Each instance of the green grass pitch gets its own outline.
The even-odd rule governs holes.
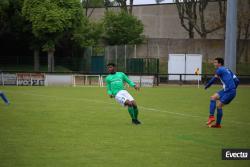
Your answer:
[[[139,126],[132,125],[127,110],[108,97],[104,88],[60,87],[0,87],[6,94],[11,102],[11,106],[6,106],[0,100],[0,167],[185,167],[189,166],[208,167],[229,167],[234,166],[241,167],[250,167],[250,161],[221,161],[221,148],[250,148],[250,87],[239,87],[236,99],[229,105],[224,108],[223,129],[212,129],[205,126],[207,120],[210,95],[220,88],[215,86],[206,91],[202,89],[189,86],[167,86],[169,87],[143,88],[138,92],[128,89],[135,98],[139,107],[139,117],[143,124]]]

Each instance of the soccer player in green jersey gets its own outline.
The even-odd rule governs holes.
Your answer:
[[[141,124],[139,120],[138,119],[138,108],[134,99],[128,92],[124,87],[124,82],[128,83],[130,85],[129,86],[133,87],[137,90],[139,90],[139,86],[130,80],[128,78],[123,72],[116,72],[116,68],[115,64],[111,63],[110,63],[106,66],[108,67],[108,71],[110,74],[106,77],[107,91],[108,95],[112,98],[116,98],[114,99],[123,106],[126,107],[128,107],[128,111],[132,119],[132,124],[138,125]]]

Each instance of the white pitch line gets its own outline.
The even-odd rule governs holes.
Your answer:
[[[41,94],[29,93],[21,91],[12,91],[8,90],[7,92],[13,92],[22,94],[27,95],[42,97],[47,97],[52,98],[69,100],[80,101],[85,101],[98,103],[107,104],[115,105],[117,104],[113,103],[97,100],[90,99],[84,98],[78,98],[62,97],[54,96]],[[202,116],[187,114],[175,112],[168,111],[166,110],[162,110],[154,108],[142,106],[140,104],[139,108],[150,111],[153,111],[166,113],[183,117],[201,118],[202,118]],[[231,121],[227,121],[229,122],[244,125],[250,125],[250,123],[245,122]]]
[[[115,105],[117,104],[113,103],[97,100],[90,99],[84,98],[78,98],[62,97],[55,96],[40,94],[30,93],[19,91],[15,91],[15,93],[18,93],[26,95],[30,95],[40,97],[46,97],[58,99],[60,99],[58,98],[68,100],[81,101],[85,101],[99,103]],[[171,114],[180,116],[189,117],[193,117],[198,118],[202,116],[197,116],[193,115],[180,113],[176,112],[167,111],[165,110],[161,110],[154,108],[147,107],[139,105],[141,106],[138,106],[142,109],[150,111],[162,112]]]
[[[152,111],[161,112],[172,114],[180,116],[188,117],[201,118],[201,116],[194,115],[186,114],[175,112],[173,112],[165,110],[161,110],[153,108],[146,107],[140,106],[140,108],[142,108],[146,110]]]

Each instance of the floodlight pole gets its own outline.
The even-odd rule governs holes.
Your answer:
[[[238,0],[227,0],[227,6],[226,25],[226,31],[225,50],[225,66],[229,68],[234,72],[236,72],[236,50],[237,32],[237,4]]]

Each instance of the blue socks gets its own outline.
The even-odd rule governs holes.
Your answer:
[[[221,124],[221,120],[222,120],[223,113],[222,109],[217,108],[217,119],[216,124]]]
[[[214,100],[210,100],[210,116],[214,116],[215,111],[216,107],[216,101]],[[223,114],[222,108],[217,108],[217,117],[216,124],[221,124],[221,122]]]
[[[216,101],[214,100],[210,100],[210,116],[213,116],[216,108]]]
[[[4,94],[4,93],[0,91],[0,96],[6,104],[9,104],[9,102],[7,98]]]

